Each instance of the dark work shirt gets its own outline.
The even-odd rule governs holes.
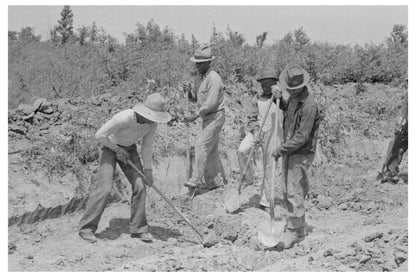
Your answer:
[[[320,120],[320,113],[313,97],[307,89],[297,98],[289,97],[289,100],[280,100],[280,108],[284,111],[283,132],[283,142],[281,148],[281,152],[283,155],[302,154],[311,154],[315,153],[318,136],[318,131]]]

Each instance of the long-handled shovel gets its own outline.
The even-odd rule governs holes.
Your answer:
[[[277,167],[278,159],[273,159],[273,171],[272,182],[269,187],[270,189],[269,199],[270,207],[270,221],[265,222],[259,226],[258,233],[258,237],[260,242],[267,247],[271,247],[277,245],[280,239],[280,235],[281,235],[284,229],[284,221],[276,221],[275,214],[274,192],[275,182],[276,184]],[[274,128],[275,135],[275,149],[278,145],[278,126],[279,124],[278,119],[278,115],[279,103],[277,103],[275,118],[275,130]]]
[[[238,191],[236,192],[231,191],[227,197],[226,197],[224,205],[226,210],[226,212],[231,213],[235,212],[240,209],[242,200],[240,196],[241,194],[241,188],[244,180],[246,176],[249,165],[255,151],[256,145],[255,145],[251,148],[250,153],[241,176],[238,188]],[[255,139],[255,143],[261,137],[264,124],[271,108],[273,102],[273,98],[268,105],[266,113],[261,123],[259,132],[256,138]]]
[[[155,185],[150,186],[165,200],[167,204],[169,204],[172,208],[188,225],[198,234],[203,244],[205,241],[203,234],[191,223],[187,217],[176,208],[172,201],[165,196]],[[143,172],[136,167],[130,160],[127,160],[128,164],[146,181],[147,179]]]

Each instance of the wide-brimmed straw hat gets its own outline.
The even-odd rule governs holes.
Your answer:
[[[144,103],[139,103],[134,106],[134,111],[145,118],[154,122],[161,123],[168,123],[171,119],[171,115],[165,111],[166,102],[162,95],[158,93],[154,93],[149,95],[146,99]]]
[[[301,67],[297,65],[293,65],[286,68],[282,71],[279,77],[279,81],[281,85],[285,88],[289,90],[295,90],[303,87],[307,85],[310,79],[310,77],[308,73]]]
[[[257,78],[257,82],[260,82],[265,79],[271,79],[278,80],[277,73],[276,75],[276,70],[272,68],[268,68],[266,69],[260,73],[259,77]]]
[[[211,47],[207,44],[203,44],[195,51],[194,56],[190,58],[191,61],[197,63],[199,63],[213,60],[216,57],[212,56],[212,54]]]

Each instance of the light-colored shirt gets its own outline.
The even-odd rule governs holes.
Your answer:
[[[198,112],[199,116],[203,118],[203,117],[207,115],[224,109],[224,86],[221,77],[213,70],[209,70],[206,75],[202,77],[202,81],[198,89],[197,95],[198,101],[201,105],[201,107]]]
[[[127,109],[116,114],[99,129],[95,135],[96,139],[104,137],[108,137],[112,143],[123,146],[128,146],[132,145],[140,140],[142,141],[141,146],[141,150],[144,169],[152,169],[152,144],[157,127],[157,123],[147,124],[141,124],[137,122],[135,111],[132,109]]]

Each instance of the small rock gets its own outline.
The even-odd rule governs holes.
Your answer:
[[[377,239],[379,239],[383,237],[383,233],[379,232],[377,232],[372,234],[371,234],[365,237],[364,240],[366,242],[371,242]]]
[[[331,205],[332,199],[329,197],[321,195],[320,194],[317,198],[318,204],[319,207],[324,209],[328,209]]]
[[[33,255],[30,255],[26,256],[26,259],[34,259],[34,256]]]
[[[308,262],[311,262],[315,259],[311,256],[309,257],[308,258]]]
[[[334,256],[333,255],[333,254],[332,250],[328,249],[324,251],[323,256],[324,257]]]
[[[173,238],[168,238],[167,242],[170,244],[177,244],[177,239]]]
[[[348,205],[344,203],[343,202],[340,206],[339,204],[339,208],[342,210],[347,210],[348,209]]]
[[[9,243],[8,246],[8,254],[13,254],[14,251],[18,249],[17,248],[15,244],[13,243]]]
[[[371,258],[371,257],[367,255],[363,255],[360,259],[359,262],[360,264],[364,264],[368,262]]]
[[[393,255],[395,255],[395,260],[397,264],[398,265],[402,264],[404,262],[408,259],[408,255],[405,253],[401,252],[397,252]]]
[[[203,244],[204,247],[208,247],[208,248],[213,246],[216,245],[219,241],[218,237],[216,236],[215,232],[212,231],[211,230],[205,238]]]

